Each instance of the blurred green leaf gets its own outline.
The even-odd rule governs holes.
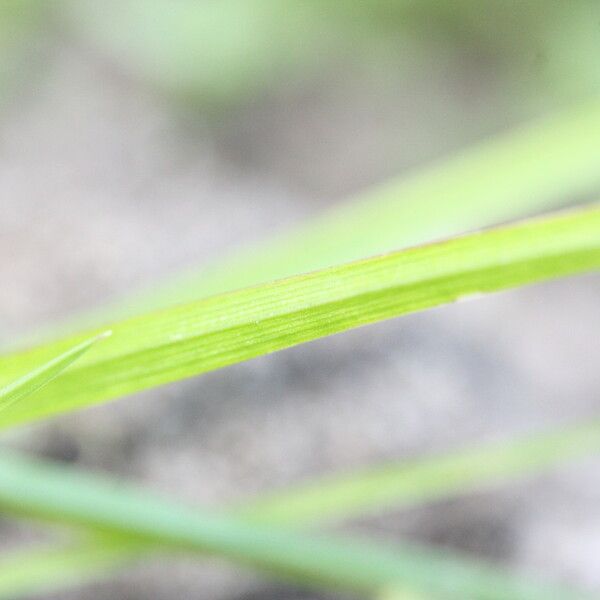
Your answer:
[[[402,508],[419,505],[438,499],[466,493],[471,490],[529,473],[533,473],[570,458],[598,452],[600,448],[600,421],[572,428],[497,444],[474,448],[461,452],[390,465],[315,482],[302,487],[296,487],[269,495],[244,505],[238,513],[254,522],[278,524],[288,526],[311,526],[325,522],[343,520],[392,508]]]
[[[334,17],[310,2],[280,2],[276,0],[233,0],[205,1],[131,0],[96,2],[78,0],[70,5],[72,28],[107,54],[117,63],[139,78],[183,96],[191,97],[204,106],[219,109],[268,87],[274,80],[285,77],[288,84],[304,69],[328,56],[328,51],[342,44],[344,31],[336,36]]]
[[[579,597],[576,593],[522,580],[447,554],[410,546],[390,548],[358,541],[304,535],[272,526],[264,527],[247,523],[242,519],[178,505],[144,491],[72,469],[4,453],[0,458],[0,507],[7,512],[80,526],[128,541],[159,544],[166,552],[169,548],[215,555],[262,570],[275,576],[303,583],[345,589],[370,594],[397,588],[443,598],[497,600],[573,599]]]
[[[599,3],[588,0],[500,0],[440,2],[436,0],[289,0],[284,3],[273,0],[222,0],[218,2],[189,0],[124,0],[99,3],[88,0],[71,1],[71,26],[129,72],[175,94],[191,96],[201,106],[223,106],[304,77],[325,72],[335,64],[361,64],[373,68],[382,65],[394,74],[407,65],[419,66],[419,58],[425,53],[476,58],[508,96],[516,96],[516,104],[579,99],[600,92],[600,66],[595,58],[600,51],[600,34],[596,25],[600,17]]]
[[[403,508],[419,505],[453,495],[463,494],[491,483],[539,471],[563,461],[598,451],[600,447],[600,423],[595,422],[558,431],[419,460],[401,462],[350,474],[323,479],[306,486],[294,487],[283,492],[267,494],[228,511],[246,522],[298,528],[349,519],[390,508]],[[11,598],[85,582],[102,577],[134,561],[148,559],[157,549],[144,543],[132,544],[101,538],[68,547],[24,552],[0,563],[0,598]]]
[[[228,512],[247,522],[296,528],[307,527],[349,519],[391,508],[404,508],[423,504],[438,499],[466,493],[490,484],[542,470],[561,462],[600,450],[600,423],[595,422],[556,431],[433,457],[398,463],[341,476],[326,478],[305,486],[293,487],[283,492],[268,493],[239,507],[230,508]],[[58,588],[108,575],[112,570],[123,567],[133,560],[150,558],[157,548],[143,544],[127,544],[99,538],[73,547],[21,553],[12,560],[0,564],[0,598],[47,591],[49,583]],[[80,560],[85,561],[85,569],[80,571]],[[14,564],[20,565],[15,572]]]
[[[600,91],[600,64],[596,58],[600,50],[600,32],[597,26],[600,16],[600,4],[592,0],[574,0],[570,2],[558,0],[458,0],[454,2],[389,0],[378,2],[381,16],[395,15],[396,23],[400,19],[408,19],[412,27],[421,32],[428,32],[435,41],[444,40],[446,50],[452,49],[462,55],[479,57],[495,75],[495,79],[504,84],[506,95],[515,95],[518,104],[538,105],[580,99]]]

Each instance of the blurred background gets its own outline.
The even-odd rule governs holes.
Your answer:
[[[31,332],[191,268],[207,265],[231,250],[290,229],[368,187],[444,157],[476,141],[600,92],[600,4],[594,1],[412,0],[75,0],[71,1],[1,0],[0,13],[0,343],[7,344]],[[118,474],[191,503],[219,505],[323,474],[461,447],[585,418],[599,410],[600,279],[588,276],[528,288],[363,328],[103,406],[2,435],[10,443],[56,459]],[[349,528],[390,539],[411,539],[458,550],[513,568],[600,591],[600,464],[592,458],[532,479],[434,505],[355,523]],[[52,599],[197,600],[314,599],[326,596],[268,584],[235,570],[188,560],[149,565]],[[0,521],[0,551],[25,544],[39,534],[11,521]]]

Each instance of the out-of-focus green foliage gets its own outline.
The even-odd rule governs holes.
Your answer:
[[[256,525],[222,513],[190,508],[137,488],[70,468],[7,454],[0,457],[0,507],[9,512],[86,527],[123,542],[126,550],[129,541],[146,543],[166,551],[180,550],[223,557],[291,581],[357,592],[369,597],[384,590],[408,590],[434,598],[450,600],[573,600],[584,597],[576,592],[533,582],[498,571],[482,563],[469,561],[445,552],[398,544],[390,547],[342,538],[300,534],[286,528]]]
[[[0,101],[4,100],[7,94],[20,77],[22,70],[27,70],[35,54],[33,50],[36,35],[40,30],[44,15],[48,12],[49,8],[46,3],[36,0],[1,0],[0,5]]]
[[[418,460],[386,465],[373,469],[332,477],[267,495],[245,504],[236,512],[254,522],[283,525],[287,527],[311,526],[348,519],[367,514],[376,514],[385,509],[423,505],[438,499],[451,497],[504,480],[543,470],[567,459],[596,452],[600,449],[600,420],[571,428],[528,437],[501,444],[493,444]]]
[[[307,77],[329,72],[345,64],[365,68],[384,67],[391,74],[401,74],[408,65],[418,66],[424,57],[445,57],[468,58],[473,67],[488,71],[506,96],[513,97],[515,105],[572,100],[600,91],[600,27],[600,4],[592,0],[500,0],[441,2],[434,0],[264,0],[63,0],[50,3],[33,0],[4,0],[0,5],[0,82],[3,87],[30,62],[30,52],[41,32],[47,32],[49,22],[59,23],[87,46],[92,45],[138,79],[192,100],[200,106],[221,109],[272,88],[285,88]]]
[[[357,517],[389,508],[410,507],[453,496],[494,483],[522,476],[598,450],[600,446],[600,421],[511,441],[413,461],[404,461],[341,476],[336,476],[261,496],[229,512],[249,522],[293,528],[314,527],[329,522]],[[101,578],[137,560],[149,559],[156,550],[151,544],[123,544],[120,540],[95,538],[67,546],[22,551],[0,562],[0,599],[12,600],[16,598]]]
[[[304,74],[320,72],[340,60],[367,65],[377,61],[392,69],[418,62],[424,52],[472,57],[472,62],[494,72],[500,86],[528,102],[542,96],[560,100],[578,98],[600,89],[600,66],[596,58],[600,52],[600,5],[590,0],[499,0],[442,2],[435,0],[281,0],[109,0],[101,3],[90,0],[76,0],[71,3],[71,20],[76,30],[137,76],[207,104],[235,101],[270,86],[286,86]]]
[[[497,69],[501,79],[508,86],[507,93],[518,93],[520,101],[544,94],[555,100],[575,99],[600,90],[600,4],[593,0],[574,0],[567,2],[560,0],[458,0],[451,2],[432,0],[378,0],[364,3],[380,16],[380,23],[402,21],[431,39],[441,39],[446,46],[456,52],[467,53],[492,69]],[[340,8],[345,3],[340,0]]]
[[[310,2],[282,2],[278,0],[235,0],[201,1],[137,0],[90,2],[77,0],[72,6],[74,28],[87,39],[94,40],[97,45],[137,76],[183,95],[190,95],[206,104],[223,104],[255,92],[276,81],[290,84],[307,65],[326,64],[334,49],[345,42],[341,37],[347,31],[338,29],[333,19],[325,19],[322,11]]]

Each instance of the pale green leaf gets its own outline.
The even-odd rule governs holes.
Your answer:
[[[411,546],[396,546],[392,548],[354,540],[302,535],[286,529],[246,523],[243,519],[183,506],[153,495],[149,492],[68,468],[4,453],[0,458],[0,508],[11,513],[77,525],[122,539],[126,543],[139,541],[160,544],[162,549],[194,551],[222,557],[289,580],[370,594],[398,588],[442,598],[500,600],[572,599],[579,596],[573,593],[507,576],[489,567],[442,553]]]
[[[269,494],[228,511],[248,522],[295,527],[312,526],[355,517],[389,508],[405,508],[478,489],[488,484],[542,470],[563,461],[600,450],[600,423],[595,422],[563,430],[449,454],[412,461],[406,461],[343,476],[332,477],[280,493]],[[13,560],[0,562],[0,598],[10,598],[47,590],[49,582],[57,588],[102,577],[134,560],[147,559],[156,549],[143,544],[133,545],[101,539],[66,548],[22,553]],[[81,556],[85,562],[85,570],[80,570]],[[19,567],[15,573],[14,563]]]
[[[301,487],[293,488],[248,502],[236,513],[256,522],[298,527],[342,520],[379,512],[384,509],[417,506],[441,498],[462,494],[502,480],[540,471],[567,459],[600,451],[600,421],[563,430],[468,450],[371,469],[345,476],[336,476]]]

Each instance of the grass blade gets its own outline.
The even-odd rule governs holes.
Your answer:
[[[272,493],[228,511],[248,522],[299,528],[347,519],[387,509],[420,505],[436,499],[462,494],[492,482],[504,481],[553,466],[560,462],[600,450],[600,422],[596,422],[565,429],[446,455],[428,458],[409,463],[404,462],[320,481],[280,493]],[[45,589],[49,579],[55,588],[102,577],[132,561],[148,558],[156,549],[145,545],[131,546],[102,539],[71,547],[21,554],[13,560],[0,563],[0,599],[29,595]],[[85,557],[85,570],[79,571],[80,556]]]
[[[60,466],[15,456],[2,455],[0,459],[0,507],[8,512],[78,525],[134,542],[157,543],[164,549],[181,549],[220,556],[293,581],[322,585],[370,594],[397,588],[444,598],[499,600],[572,599],[578,597],[571,591],[565,591],[508,577],[490,568],[440,553],[409,546],[390,549],[362,542],[306,536],[283,529],[247,524],[242,519],[188,508],[116,482]]]
[[[91,356],[84,357],[77,365],[26,403],[21,402],[0,414],[0,424],[5,426],[108,400],[218,368],[366,324],[448,303],[473,294],[488,293],[561,276],[589,271],[600,267],[600,207],[596,205],[587,209],[555,215],[373,258],[238,291],[116,323],[111,328],[114,335]],[[80,335],[23,352],[0,358],[0,385],[81,341]]]
[[[334,477],[266,496],[245,504],[236,513],[254,522],[299,527],[349,519],[391,508],[403,508],[425,504],[434,500],[462,494],[489,484],[535,472],[569,459],[600,451],[600,421],[563,430],[449,454],[381,467],[347,475]]]

